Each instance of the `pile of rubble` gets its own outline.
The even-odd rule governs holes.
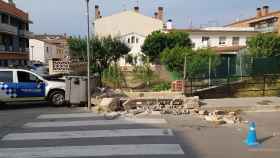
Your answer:
[[[210,112],[206,110],[201,110],[199,103],[199,97],[182,97],[170,98],[166,97],[162,98],[146,97],[140,97],[138,98],[130,98],[126,99],[118,98],[103,98],[99,105],[100,111],[110,113],[110,112],[123,111],[127,114],[133,115],[147,114],[151,114],[155,113],[160,114],[186,115],[190,115],[195,117],[199,117],[207,121],[212,122],[216,124],[232,124],[241,123],[241,117],[238,116],[238,112],[226,112],[221,110],[217,110]]]
[[[241,123],[242,120],[238,113],[239,112],[227,112],[220,110],[216,110],[212,112],[209,112],[205,110],[201,110],[197,112],[197,115],[202,118],[206,120],[207,121],[212,122],[216,124],[234,124]]]

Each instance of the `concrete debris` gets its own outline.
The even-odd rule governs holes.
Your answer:
[[[208,115],[208,111],[204,110],[200,110],[199,113],[199,115]]]
[[[147,112],[143,109],[138,108],[138,109],[129,110],[128,112],[134,115],[137,115],[145,112]]]
[[[226,123],[224,120],[219,120],[212,122],[217,125],[227,124]]]
[[[199,109],[190,109],[190,114],[195,115],[199,113]]]
[[[228,114],[231,116],[236,116],[237,115],[236,112],[229,112]]]
[[[117,118],[121,116],[121,114],[117,112],[112,112],[110,113],[105,113],[104,116],[105,119],[112,120]]]
[[[225,115],[226,114],[225,111],[221,110],[216,110],[212,113],[215,115]]]
[[[167,111],[174,109],[188,109],[199,108],[200,106],[198,97],[188,97],[190,98],[185,97],[169,98],[165,97],[161,98],[147,97],[141,97],[139,98],[129,98],[125,103],[124,101],[123,106],[125,110],[134,109],[137,107],[141,106],[142,107],[147,106],[147,107],[156,111],[166,111],[167,108],[169,110]]]
[[[121,110],[120,102],[119,98],[103,98],[101,102],[100,101],[100,106],[104,111],[109,112],[117,111]]]
[[[173,115],[192,115],[199,118],[204,119],[209,122],[211,122],[217,125],[226,124],[232,124],[241,123],[242,119],[238,116],[239,114],[233,111],[231,112],[221,110],[209,111],[200,109],[199,101],[199,97],[140,97],[136,97],[132,98],[103,98],[99,104],[103,111],[104,112],[112,112],[104,115],[105,119],[115,119],[121,115],[125,115],[127,117],[142,116],[144,117],[150,115],[172,114]],[[118,111],[120,110],[124,110],[124,113],[111,113],[114,111]],[[121,92],[116,90],[116,94]]]
[[[93,95],[95,99],[111,98],[120,97],[118,98],[122,97],[125,97],[125,95],[123,91],[119,89],[114,90],[109,88],[103,87],[102,88],[98,87],[97,89],[97,93],[96,91]]]
[[[236,123],[235,118],[231,117],[224,117],[223,120],[228,124],[235,124]]]

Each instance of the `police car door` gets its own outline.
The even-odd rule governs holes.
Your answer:
[[[14,72],[11,70],[3,70],[1,71],[0,72],[0,101],[14,101],[16,96],[16,91],[17,85],[18,84],[14,83]]]
[[[45,83],[35,75],[29,72],[23,71],[17,71],[17,77],[18,81],[17,86],[17,97],[20,98],[24,98],[30,100],[44,99],[42,98],[45,97]]]

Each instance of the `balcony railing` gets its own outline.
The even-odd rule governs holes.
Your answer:
[[[17,51],[14,50],[12,46],[6,47],[4,45],[0,45],[0,52],[7,52],[5,53],[13,52],[24,53],[28,53],[29,52],[29,48],[19,48],[19,50]]]
[[[278,30],[277,26],[268,26],[270,27],[259,28],[255,28],[255,31],[258,31],[264,33],[277,32]]]
[[[0,23],[0,32],[9,33],[7,34],[17,35],[17,28],[8,24],[6,24]]]

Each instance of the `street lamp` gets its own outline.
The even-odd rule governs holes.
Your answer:
[[[86,12],[87,20],[87,58],[88,62],[87,67],[87,81],[88,79],[87,91],[88,97],[87,95],[88,99],[88,110],[91,110],[91,95],[90,80],[90,48],[89,44],[90,32],[90,24],[89,9],[89,1],[91,0],[86,0],[86,6],[87,14]]]

